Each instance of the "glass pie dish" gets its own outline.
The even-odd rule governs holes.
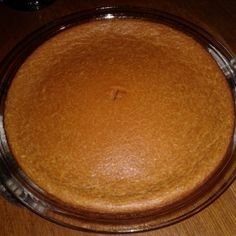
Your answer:
[[[1,120],[0,137],[1,143],[0,174],[2,186],[2,191],[8,194],[6,197],[12,196],[13,201],[16,200],[37,214],[49,220],[71,228],[103,232],[135,232],[153,229],[167,226],[180,221],[200,211],[211,203],[226,190],[235,178],[235,135],[233,135],[231,142],[228,148],[227,156],[221,166],[209,180],[193,193],[182,201],[172,204],[160,211],[155,209],[144,214],[136,214],[132,213],[120,214],[105,214],[101,212],[94,212],[87,210],[77,210],[54,199],[48,194],[37,186],[24,172],[19,166],[11,152],[5,132],[4,119],[4,114],[6,95],[10,84],[19,68],[33,51],[43,43],[52,37],[74,26],[79,25],[94,20],[129,19],[138,19],[165,24],[177,29],[190,35],[204,47],[218,64],[230,86],[235,102],[235,57],[223,45],[202,29],[177,17],[165,13],[150,9],[127,7],[106,7],[97,9],[85,11],[61,18],[47,25],[35,32],[14,48],[5,60],[1,66]]]

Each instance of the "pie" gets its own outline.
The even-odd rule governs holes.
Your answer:
[[[39,46],[25,61],[18,70],[9,88],[5,103],[4,124],[8,142],[13,156],[26,175],[38,186],[50,196],[66,205],[78,209],[85,209],[93,212],[112,213],[133,213],[159,209],[185,199],[206,184],[226,160],[226,154],[232,140],[234,121],[234,110],[232,93],[224,75],[215,61],[204,47],[190,35],[165,24],[138,19],[95,20],[72,27],[52,37]]]

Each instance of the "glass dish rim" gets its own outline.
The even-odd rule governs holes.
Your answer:
[[[204,30],[193,24],[179,17],[163,12],[149,8],[126,6],[127,7],[110,6],[80,11],[60,18],[52,22],[47,24],[27,37],[14,48],[0,65],[1,73],[1,79],[0,84],[1,88],[0,127],[1,148],[0,155],[0,177],[3,184],[20,202],[32,211],[46,219],[65,226],[76,229],[93,231],[97,232],[118,233],[137,232],[160,228],[166,226],[176,223],[195,214],[210,204],[224,192],[236,178],[235,164],[235,158],[231,157],[226,165],[231,171],[229,175],[220,188],[199,205],[179,216],[160,224],[154,219],[148,222],[131,225],[127,225],[127,229],[118,225],[120,224],[109,225],[105,221],[103,226],[101,222],[92,224],[91,222],[86,225],[83,221],[79,226],[72,225],[64,222],[45,214],[45,209],[47,208],[47,213],[54,214],[64,214],[65,208],[61,209],[53,203],[41,195],[47,194],[45,192],[41,192],[33,182],[28,179],[16,164],[10,153],[5,134],[3,121],[4,105],[4,97],[11,80],[18,69],[30,53],[44,42],[55,35],[67,29],[76,25],[82,24],[91,20],[97,20],[119,18],[134,18],[147,20],[166,24],[172,27],[179,29],[192,36],[206,46],[206,49],[211,49],[215,60],[217,59],[223,63],[221,69],[229,73],[229,78],[235,101],[235,87],[233,80],[235,81],[235,71],[230,65],[230,61],[234,58],[231,52],[229,51],[219,42],[212,36]],[[233,137],[233,144],[235,147],[235,137]],[[24,179],[19,179],[19,177],[24,177]]]

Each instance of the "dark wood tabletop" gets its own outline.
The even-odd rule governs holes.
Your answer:
[[[221,40],[232,53],[236,55],[236,0],[177,0],[160,0],[124,1],[102,0],[98,1],[90,0],[85,1],[79,0],[56,0],[53,4],[39,11],[31,12],[24,12],[11,9],[0,3],[0,60],[1,62],[14,46],[35,30],[48,23],[58,18],[81,10],[103,6],[130,5],[148,7],[171,13],[186,19],[202,27],[214,35],[217,39]],[[225,193],[208,207],[199,213],[177,224],[161,229],[137,234],[144,236],[160,235],[167,236],[171,235],[192,236],[223,236],[221,235],[230,236],[236,235],[236,182],[234,182]],[[0,236],[41,236],[54,235],[59,236],[66,235],[70,236],[75,235],[98,235],[93,233],[87,233],[74,231],[52,223],[43,219],[26,209],[20,208],[7,202],[7,201],[0,197]]]

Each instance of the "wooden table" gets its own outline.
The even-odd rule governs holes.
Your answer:
[[[94,1],[90,0],[84,1],[74,0],[56,0],[54,4],[38,12],[20,12],[5,7],[1,2],[0,7],[0,62],[12,48],[18,42],[31,32],[48,22],[61,16],[87,8],[109,5],[115,5],[119,4],[152,7],[165,11],[176,14],[202,26],[216,35],[222,40],[222,34],[225,43],[236,56],[236,0],[227,0],[223,1],[219,0],[177,0],[163,0],[121,1],[106,0]],[[141,233],[138,235],[160,235],[164,236],[171,235],[208,236],[206,235],[217,236],[231,236],[236,235],[236,181],[226,192],[212,204],[204,210],[196,215],[182,222],[169,227],[153,231]],[[35,215],[26,209],[19,208],[7,202],[0,197],[0,236],[42,236],[53,235],[60,236],[65,235],[69,236],[76,235],[97,235],[92,233],[77,232],[51,223]]]

